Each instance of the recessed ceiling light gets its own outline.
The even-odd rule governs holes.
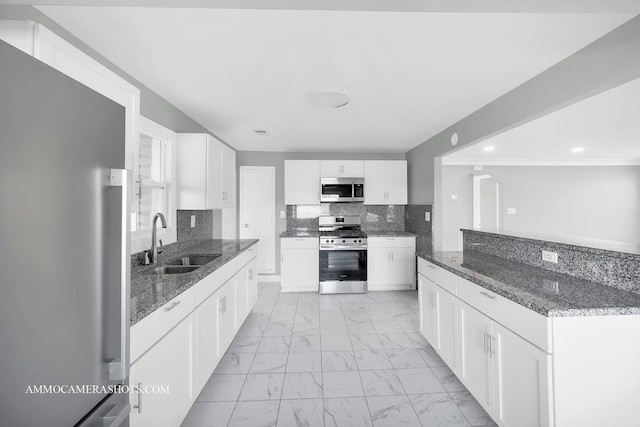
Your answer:
[[[486,146],[488,147],[484,147],[483,150],[486,151],[492,151],[496,148],[493,146]]]
[[[350,101],[349,95],[344,91],[340,89],[318,89],[307,93],[307,101],[313,106],[321,108],[339,108],[347,105]]]
[[[254,129],[254,134],[260,136],[268,136],[269,134],[269,132],[267,130],[263,129]]]
[[[583,152],[584,150],[584,148],[582,147],[577,147],[572,149],[572,152],[577,153]]]

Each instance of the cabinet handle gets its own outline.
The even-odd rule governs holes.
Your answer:
[[[495,356],[496,352],[494,345],[496,341],[496,338],[492,336],[489,336],[489,341],[490,357],[492,358]]]
[[[138,382],[136,390],[138,395],[137,403],[138,404],[132,407],[137,410],[138,414],[142,413],[142,382]]]
[[[248,272],[249,274],[249,280],[253,280],[253,270],[251,269],[250,268]]]
[[[482,291],[479,293],[486,297],[492,299],[492,300],[496,298],[496,296],[492,295],[487,292]]]
[[[437,266],[429,264],[427,264],[428,267],[432,269],[437,269]]]
[[[435,294],[434,292],[430,292],[430,296],[431,304],[432,308],[436,308],[436,303]]]
[[[281,263],[284,263],[284,254],[281,254]]]
[[[170,306],[165,308],[164,311],[167,312],[171,311],[173,309],[182,302],[180,301],[175,301],[177,302],[173,302]]]

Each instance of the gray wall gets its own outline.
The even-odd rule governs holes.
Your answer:
[[[522,231],[563,236],[570,236],[626,242],[640,243],[640,166],[484,166],[482,173],[488,173],[501,183],[501,210],[500,214],[502,229],[510,231]],[[443,166],[443,204],[448,221],[443,222],[443,250],[461,250],[459,244],[460,228],[471,228],[472,204],[471,192],[473,171],[471,166]],[[454,191],[460,196],[457,201],[447,200]],[[507,215],[507,208],[516,208],[516,215]]]
[[[109,69],[140,89],[140,114],[176,132],[207,132],[213,134],[167,101],[106,59],[79,39],[74,36],[38,10],[31,6],[16,6],[0,5],[0,19],[19,20],[31,20],[43,25]]]
[[[455,132],[460,136],[456,149],[504,131],[616,86],[640,77],[640,24],[640,16],[634,18],[613,31],[528,81],[473,113],[407,153],[409,184],[409,204],[430,204],[434,202],[435,170],[434,159],[454,149],[450,142],[451,135]]]
[[[286,230],[286,219],[280,219],[280,211],[285,211],[284,198],[284,160],[313,160],[317,159],[322,160],[404,160],[404,154],[375,154],[353,153],[300,153],[270,152],[238,151],[236,154],[237,176],[239,177],[239,170],[240,166],[274,166],[276,171],[276,201],[275,205],[276,231],[276,274],[280,275],[280,266],[278,261],[280,256],[280,246],[279,235]],[[239,218],[240,213],[238,208],[238,224],[240,223]],[[236,194],[240,194],[239,187]],[[237,181],[239,186],[239,178]]]

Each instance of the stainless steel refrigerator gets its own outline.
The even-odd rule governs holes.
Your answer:
[[[125,111],[123,107],[0,40],[0,246],[0,425],[18,427],[120,426],[128,424],[128,394],[117,388],[128,383],[129,280],[130,276],[127,219],[128,182],[125,166]]]

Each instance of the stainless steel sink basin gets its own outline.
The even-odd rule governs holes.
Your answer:
[[[171,266],[167,265],[154,269],[155,272],[159,274],[182,274],[191,272],[201,267],[197,266],[181,266],[175,265]]]
[[[169,261],[166,265],[177,266],[201,266],[206,264],[212,261],[221,256],[221,254],[215,254],[211,255],[189,255]]]

